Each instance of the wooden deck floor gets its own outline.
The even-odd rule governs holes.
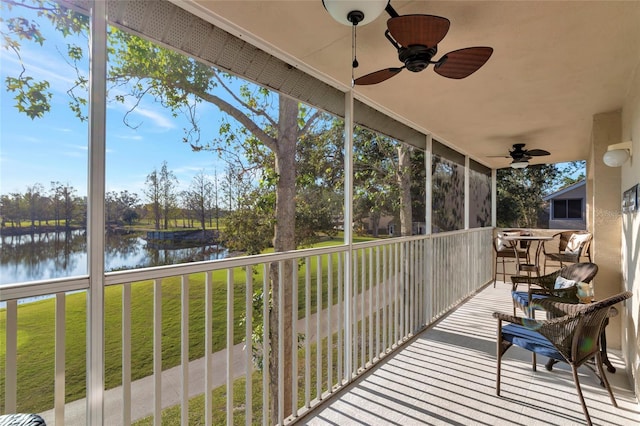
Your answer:
[[[402,350],[389,357],[377,367],[301,420],[298,424],[321,425],[547,425],[580,425],[586,423],[574,386],[570,369],[567,364],[557,364],[551,373],[544,368],[546,358],[538,356],[538,370],[532,371],[530,353],[514,346],[503,356],[501,397],[495,394],[496,357],[496,320],[490,315],[497,310],[512,312],[509,286],[499,282],[496,288],[489,286],[433,327],[418,336]],[[624,364],[616,351],[611,349],[609,356],[618,372],[607,375],[613,388],[619,408],[612,407],[607,393],[589,368],[581,367],[580,380],[589,411],[594,425],[640,425],[640,406],[631,390]]]

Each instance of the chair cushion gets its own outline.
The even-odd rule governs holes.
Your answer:
[[[583,244],[591,238],[591,234],[585,233],[587,234],[572,234],[568,242],[565,250],[565,254],[578,255]]]
[[[535,331],[521,325],[513,324],[508,324],[502,327],[502,336],[503,340],[507,341],[514,345],[518,346],[541,355],[561,361],[566,361],[549,340]]]
[[[577,296],[581,304],[582,303],[589,303],[593,302],[594,296],[594,291],[592,283],[579,282],[575,285],[577,285]]]
[[[503,239],[503,237],[508,236],[519,236],[521,232],[504,232],[502,233],[498,233],[496,242],[497,247],[497,251],[509,250],[509,251],[513,252],[513,248],[510,242]],[[514,256],[515,258],[515,253]]]
[[[515,302],[520,306],[527,309],[529,302],[529,293],[526,291],[512,291],[512,297]],[[532,294],[532,301],[540,300],[544,299],[548,297],[547,295],[539,294]],[[534,309],[538,308],[534,302]]]
[[[559,276],[558,276],[555,281],[554,285],[554,289],[564,289],[572,287],[576,285],[576,281],[564,278],[565,277]]]

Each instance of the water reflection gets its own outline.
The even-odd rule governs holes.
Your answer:
[[[87,274],[87,247],[85,230],[9,236],[2,236],[0,246],[0,285],[13,283],[82,275]],[[145,240],[135,233],[123,235],[110,233],[106,235],[105,248],[105,270],[108,271],[139,268],[223,258],[229,253],[224,247],[213,245],[197,247],[173,249],[159,249],[148,246]]]

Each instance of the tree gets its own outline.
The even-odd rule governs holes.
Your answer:
[[[183,192],[182,197],[185,207],[191,212],[193,212],[200,223],[203,234],[206,229],[207,218],[209,213],[213,207],[214,189],[213,182],[205,175],[204,171],[200,171],[192,180],[189,189]]]
[[[354,219],[360,219],[369,218],[374,236],[378,235],[379,221],[383,215],[392,215],[400,225],[399,230],[401,235],[411,235],[412,216],[411,205],[411,177],[410,150],[407,146],[390,138],[363,128],[357,128],[354,134]]]
[[[79,199],[73,194],[77,191],[74,188],[68,185],[65,185],[60,188],[60,193],[62,201],[63,211],[63,217],[65,221],[65,226],[68,230],[70,228],[71,224],[75,218],[78,211],[79,205]]]
[[[497,225],[501,227],[524,227],[531,228],[540,227],[538,220],[544,208],[543,203],[543,197],[584,177],[584,174],[580,173],[575,177],[571,177],[584,166],[584,162],[573,162],[569,163],[538,165],[529,166],[523,169],[498,169],[497,174]]]
[[[0,215],[2,219],[2,226],[5,226],[8,221],[13,227],[21,227],[21,221],[24,216],[21,206],[23,205],[23,196],[19,193],[12,193],[8,195],[2,195],[0,198]]]
[[[115,95],[115,100],[124,103],[132,97],[134,109],[146,95],[169,108],[176,114],[186,114],[193,119],[198,103],[206,102],[216,106],[239,124],[247,137],[237,143],[252,155],[265,149],[272,153],[274,161],[272,178],[276,187],[273,244],[276,251],[295,250],[295,213],[296,141],[313,123],[320,114],[299,108],[298,102],[285,96],[277,96],[275,100],[265,89],[258,89],[255,95],[245,87],[239,96],[227,86],[221,75],[211,67],[179,53],[159,46],[137,36],[111,27],[108,39],[110,58],[108,80],[113,87],[130,89],[128,93]],[[48,113],[53,95],[47,81],[36,81],[25,72],[7,80],[7,90],[16,93],[16,108],[34,119]],[[55,2],[34,0],[28,7],[35,8],[64,35],[81,34],[86,39],[89,19]],[[164,216],[164,226],[168,228],[168,217],[174,200],[172,175],[166,169],[148,174],[146,194],[153,206],[156,228],[159,228],[160,208]],[[44,39],[38,23],[19,18],[9,18],[12,32],[2,34],[8,45],[19,56],[21,43],[26,39],[43,45]],[[292,308],[291,288],[292,264],[283,270],[285,288],[279,288],[280,277],[276,265],[271,269],[272,296],[276,301],[280,292],[284,292],[285,307],[273,302],[272,321],[277,321],[280,309],[284,309],[284,316],[290,323]],[[78,77],[69,90],[71,107],[80,119],[86,119],[87,79],[80,73],[74,73]],[[217,148],[217,144],[200,144],[200,130],[195,119],[192,128],[186,130],[184,141],[196,150]],[[291,334],[283,336],[273,334],[271,342],[276,348],[281,337],[285,342],[285,381],[291,382]],[[273,420],[277,418],[277,393],[278,363],[274,357],[270,359]],[[82,47],[70,43],[66,53],[71,65],[87,57]],[[292,399],[288,389],[284,397],[285,410],[290,413]],[[6,1],[7,7],[26,6],[20,2]],[[222,98],[216,91],[221,89],[233,103]],[[285,330],[291,330],[290,324],[285,324]],[[125,122],[133,126],[126,115]]]
[[[35,227],[35,222],[37,221],[42,222],[43,204],[42,193],[44,189],[42,185],[38,183],[28,186],[24,196],[24,200],[26,204],[28,213],[28,217],[31,223],[31,227]]]
[[[154,221],[155,229],[160,230],[161,210],[161,185],[157,170],[155,168],[146,178],[145,182],[147,186],[144,190],[144,193],[149,201],[149,207]]]
[[[55,226],[59,228],[62,213],[63,197],[62,195],[63,191],[63,185],[59,182],[51,182],[51,187],[50,194],[51,204],[53,211]]]
[[[260,170],[261,189],[273,188],[272,244],[276,252],[294,250],[297,245],[296,231],[300,225],[296,220],[298,170],[297,143],[318,124],[329,121],[322,113],[309,108],[286,96],[274,94],[265,89],[244,83],[201,62],[116,28],[110,28],[107,41],[110,61],[107,72],[109,88],[117,88],[113,100],[137,108],[145,97],[161,104],[177,115],[182,114],[191,120],[191,128],[185,130],[184,141],[196,151],[211,150],[233,156],[240,152],[248,161],[250,167]],[[292,265],[287,263],[280,273],[277,265],[273,265],[270,274],[272,292],[271,331],[271,346],[277,347],[282,338],[284,345],[284,381],[292,382],[292,333],[279,336],[275,324],[282,310],[285,319],[284,330],[291,331],[292,305]],[[53,95],[47,81],[35,81],[26,71],[7,82],[7,90],[16,93],[16,108],[34,119],[48,113]],[[159,172],[155,170],[147,176],[145,193],[153,212],[156,230],[160,228],[161,217],[166,230],[175,199],[175,176],[164,167]],[[81,34],[86,38],[89,20],[56,2],[33,0],[33,6],[64,35]],[[27,40],[42,44],[44,40],[38,22],[10,18],[13,34],[2,34],[19,57],[21,43]],[[198,106],[203,103],[213,105],[229,118],[221,124],[219,135],[203,142],[197,116]],[[81,120],[86,119],[87,93],[87,78],[76,71],[76,79],[69,90],[71,108]],[[269,359],[272,399],[271,416],[277,422],[278,368],[277,352]],[[66,53],[68,61],[72,66],[87,57],[83,47],[70,43]],[[286,413],[292,413],[290,390],[287,386],[283,401]],[[133,127],[137,126],[126,113],[123,121]],[[8,0],[6,5],[19,7],[23,4]],[[285,306],[278,306],[281,293]],[[317,192],[309,190],[310,197]],[[330,200],[334,197],[322,194]]]
[[[456,162],[439,155],[434,155],[431,166],[432,176],[432,228],[434,232],[452,231],[453,230],[462,229],[464,225],[464,199],[461,194],[464,194],[464,172],[461,165]]]
[[[131,225],[140,217],[137,211],[139,203],[139,197],[136,193],[132,193],[127,190],[123,190],[118,193],[115,191],[108,192],[105,196],[106,222],[116,224],[124,223]]]
[[[164,230],[168,229],[168,225],[172,210],[176,207],[177,201],[177,195],[176,188],[178,184],[178,181],[174,173],[168,169],[167,162],[164,160],[158,175],[160,194],[160,201],[162,210],[162,214],[164,221]]]

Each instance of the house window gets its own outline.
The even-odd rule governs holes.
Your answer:
[[[582,219],[582,199],[560,199],[553,201],[553,219]]]

